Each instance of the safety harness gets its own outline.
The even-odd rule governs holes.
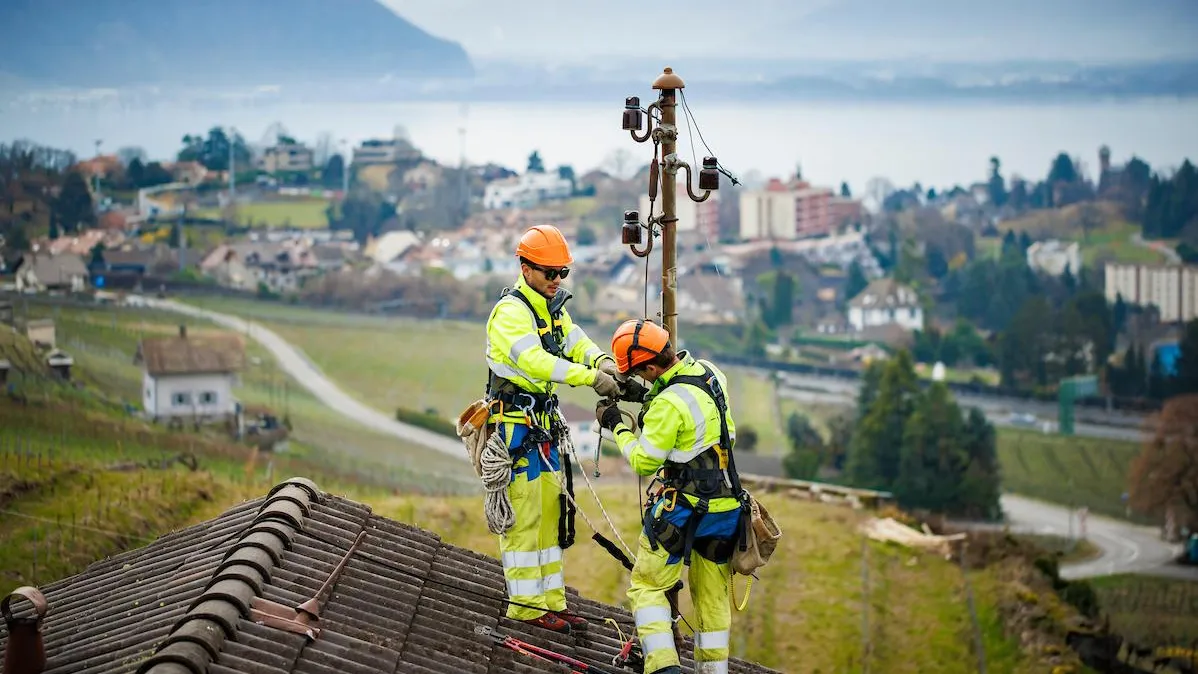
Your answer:
[[[662,390],[678,384],[688,384],[700,389],[712,399],[717,408],[720,421],[720,436],[718,444],[704,451],[690,461],[683,464],[666,461],[659,474],[663,487],[658,496],[673,489],[676,504],[677,493],[689,494],[698,497],[691,515],[681,530],[667,523],[651,522],[650,526],[645,527],[652,549],[656,550],[659,544],[672,552],[678,551],[686,565],[690,565],[690,554],[695,544],[695,535],[701,521],[708,512],[710,499],[729,497],[736,498],[741,504],[735,537],[742,551],[747,548],[747,531],[750,515],[750,502],[748,493],[742,488],[734,460],[733,442],[727,422],[727,402],[718,378],[703,362],[696,361],[704,371],[704,375],[675,375]],[[711,540],[699,553],[712,560],[721,556],[719,552],[727,543],[722,540]],[[652,511],[656,504],[654,500],[644,514],[647,520],[652,520]]]
[[[531,452],[543,453],[548,464],[548,445],[558,440],[562,433],[560,418],[557,412],[559,402],[556,394],[524,391],[509,380],[498,376],[489,369],[485,396],[493,404],[497,401],[502,408],[511,408],[524,411],[528,430],[520,448],[512,453],[513,463]],[[550,321],[546,322],[537,312],[528,298],[517,288],[505,288],[498,301],[510,296],[517,299],[525,305],[534,319],[538,335],[543,349],[556,357],[569,360],[565,353],[563,328],[560,320],[565,303],[571,296],[568,290],[560,289],[548,304]],[[560,494],[559,545],[562,549],[568,548],[574,543],[576,507],[574,501],[572,461],[559,451],[559,461],[563,464],[566,493]],[[548,429],[538,422],[538,414],[547,416],[550,421]]]

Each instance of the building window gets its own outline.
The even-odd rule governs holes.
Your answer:
[[[217,403],[217,394],[211,391],[207,391],[200,394],[200,403],[206,405],[211,405]]]
[[[188,392],[183,392],[181,393],[174,393],[172,396],[172,404],[175,406],[185,406],[191,404],[191,394]]]

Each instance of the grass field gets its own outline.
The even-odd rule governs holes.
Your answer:
[[[1082,228],[1082,205],[1073,205],[1063,208],[1034,211],[1022,217],[1001,222],[999,230],[1027,231],[1035,240],[1052,238],[1080,242],[1083,266],[1094,270],[1106,262],[1139,263],[1159,263],[1165,261],[1165,257],[1158,252],[1131,242],[1131,236],[1139,231],[1139,227],[1123,219],[1116,206],[1108,203],[1090,205],[1095,218],[1095,225],[1089,233]],[[987,243],[987,253],[996,256],[1001,249],[1001,239],[994,239],[996,244]]]
[[[1038,432],[1001,428],[998,434],[998,453],[1004,489],[1049,501],[1087,507],[1093,512],[1116,517],[1126,517],[1122,495],[1127,489],[1127,478],[1130,463],[1140,450],[1137,444],[1124,441],[1042,434]]]
[[[785,671],[822,672],[863,672],[863,541],[854,529],[864,515],[851,510],[797,501],[775,495],[763,497],[784,531],[781,546],[752,589],[747,613],[734,613],[733,653]],[[960,569],[940,558],[918,555],[893,546],[870,544],[868,558],[870,585],[869,672],[972,672],[976,666],[969,639],[970,626]],[[450,543],[497,555],[497,542],[479,523],[480,505],[476,499],[446,499],[430,505],[425,499],[396,497],[373,504],[376,512],[435,530]],[[585,540],[580,517],[579,542],[567,552],[566,582],[590,598],[618,604],[624,602],[629,575],[600,548]],[[602,486],[598,491],[625,540],[632,546],[638,514],[636,486],[631,484]],[[983,626],[984,641],[993,671],[1031,671],[997,626]],[[579,492],[581,509],[612,538],[589,494]],[[693,613],[686,592],[682,594],[684,615]],[[738,599],[744,589],[737,583]],[[974,572],[981,579],[987,572]]]
[[[325,228],[328,224],[325,212],[329,202],[323,199],[303,198],[258,202],[237,205],[237,223],[241,225],[263,226],[275,228],[286,227],[312,229]],[[219,209],[197,209],[194,216],[198,218],[219,219],[224,216]]]
[[[246,348],[251,363],[241,376],[242,386],[234,392],[245,404],[264,405],[290,418],[294,427],[289,452],[338,474],[352,473],[356,481],[391,488],[417,489],[432,493],[473,493],[477,488],[473,477],[462,462],[363,427],[335,413],[278,369],[269,353],[250,340]],[[139,337],[174,333],[180,320],[177,315],[154,312],[86,307],[51,307],[30,305],[31,315],[55,318],[60,346],[73,355],[79,365],[77,376],[110,396],[140,408],[142,370],[132,363]],[[204,323],[187,319],[192,335],[215,329]]]
[[[17,514],[0,518],[0,536],[17,543],[0,554],[0,573],[15,583],[59,577],[78,570],[91,559],[140,545],[162,533],[213,516],[241,499],[254,497],[286,475],[309,475],[323,488],[367,503],[378,513],[430,529],[455,544],[496,556],[498,544],[482,523],[482,503],[478,495],[429,497],[415,491],[439,491],[418,480],[378,480],[374,473],[428,457],[426,452],[394,463],[386,455],[403,453],[391,439],[372,446],[357,433],[338,436],[335,416],[293,389],[284,399],[297,423],[295,450],[273,457],[262,457],[249,448],[190,433],[169,432],[120,415],[119,411],[81,413],[74,407],[21,408],[0,400],[0,507]],[[762,494],[784,532],[783,543],[753,589],[748,612],[735,616],[734,653],[786,671],[851,672],[873,672],[975,672],[971,625],[960,568],[942,559],[883,544],[864,544],[855,527],[867,513]],[[60,342],[79,355],[78,376],[110,386],[111,396],[131,392],[141,373],[128,362],[136,335],[173,332],[178,316],[107,309],[39,307],[59,320]],[[1005,633],[996,608],[1004,581],[989,570],[971,572],[979,605],[982,639],[991,671],[1039,672]],[[588,539],[581,517],[579,542],[568,553],[567,582],[590,598],[623,603],[628,574]],[[639,512],[637,486],[609,478],[600,485],[600,496],[626,541],[633,542]],[[312,330],[323,339],[347,340],[351,333],[374,334],[373,344],[350,342],[337,352],[380,345],[387,328],[396,333],[395,322],[363,317],[334,333],[329,325],[301,328],[296,314],[278,315],[279,329]],[[276,373],[255,367],[245,374],[241,397],[280,404]],[[460,324],[421,325],[431,349],[461,348]],[[769,395],[768,380],[737,376],[733,395],[746,399]],[[154,464],[186,451],[199,457],[198,471]],[[438,383],[464,365],[447,356],[439,371],[427,366],[420,374]],[[610,536],[590,495],[578,485],[580,507]],[[322,427],[334,436],[323,447],[310,438]],[[114,463],[142,465],[126,471],[105,470]],[[382,367],[385,358],[365,359],[365,368]],[[267,364],[265,355],[252,346],[249,354]],[[863,632],[864,606],[868,606],[869,632]],[[212,329],[196,323],[191,332]],[[683,593],[683,611],[692,611]]]
[[[1110,614],[1113,629],[1139,646],[1156,648],[1174,646],[1198,649],[1198,583],[1163,578],[1129,575],[1121,575],[1095,579],[1091,581],[1098,594],[1103,609]]]

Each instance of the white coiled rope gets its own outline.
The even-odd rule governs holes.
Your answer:
[[[515,523],[515,516],[508,489],[512,473],[512,461],[506,442],[501,433],[493,432],[487,440],[480,455],[481,476],[486,492],[484,509],[488,528],[491,533],[499,535],[506,533]]]

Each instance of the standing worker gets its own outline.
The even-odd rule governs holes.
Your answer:
[[[616,364],[572,321],[564,306],[571,294],[559,284],[568,276],[573,259],[562,233],[554,226],[540,225],[525,231],[516,249],[522,272],[514,287],[504,292],[487,321],[488,398],[493,406],[489,422],[496,425],[513,459],[512,476],[508,489],[515,521],[511,529],[499,536],[508,599],[507,617],[559,632],[587,628],[585,619],[566,612],[561,536],[566,535],[562,489],[563,464],[570,461],[558,452],[562,430],[555,390],[559,384],[591,387],[604,399],[619,395]]]
[[[673,621],[667,593],[680,581],[683,565],[688,565],[690,590],[697,619],[694,656],[699,673],[726,674],[729,652],[731,559],[747,518],[742,490],[732,457],[735,429],[724,390],[727,378],[714,365],[674,350],[664,327],[644,320],[628,320],[614,334],[611,347],[621,376],[639,376],[652,384],[647,393],[639,436],[625,424],[615,403],[601,399],[595,414],[600,426],[612,431],[618,446],[636,474],[646,476],[660,471],[661,489],[651,497],[646,509],[628,595],[641,644],[646,674],[680,674],[680,662],[673,638]]]

